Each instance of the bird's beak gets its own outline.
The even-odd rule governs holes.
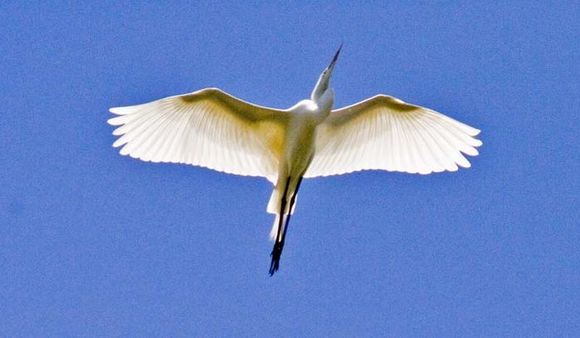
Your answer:
[[[334,67],[339,55],[343,45],[341,44],[335,54],[329,66],[328,65],[328,69],[332,70]]]

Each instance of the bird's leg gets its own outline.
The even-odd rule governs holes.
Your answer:
[[[279,265],[284,243],[276,241],[276,242],[271,253],[271,258],[272,256],[269,272],[270,276],[273,276],[275,272],[279,269]]]
[[[288,177],[281,200],[281,206],[279,216],[278,230],[275,243],[273,249],[271,253],[271,263],[269,271],[270,277],[279,269],[279,265],[280,259],[284,244],[283,237],[283,228],[287,201],[286,197],[288,190],[290,181],[290,177]]]
[[[281,242],[284,243],[287,234],[290,218],[295,202],[298,191],[303,178],[302,174],[297,183],[292,196],[291,196],[288,215],[286,219],[286,222],[282,236]]]
[[[284,244],[284,243],[281,239],[282,237],[280,233],[280,226],[279,228],[279,233],[277,237],[271,253],[271,262],[270,266],[269,271],[270,276],[274,276],[273,275],[279,268],[279,264]],[[280,224],[283,223],[284,215],[282,215],[284,214],[280,215]],[[285,207],[286,202],[284,197],[281,204]]]
[[[281,201],[281,206],[279,214],[280,215],[279,219],[277,236],[276,237],[276,242],[281,242],[283,241],[284,225],[284,219],[286,208],[287,202],[287,198],[288,190],[290,186],[291,177],[288,177],[285,185]]]

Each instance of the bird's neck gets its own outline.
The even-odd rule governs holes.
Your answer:
[[[329,85],[328,81],[329,80],[324,78],[324,75],[321,75],[318,80],[311,94],[311,99],[312,101],[316,101],[329,89]]]
[[[333,107],[334,99],[334,92],[332,88],[327,88],[323,93],[322,91],[321,95],[314,95],[315,93],[311,96],[311,100],[317,105],[319,111],[325,115],[326,116],[329,114]]]

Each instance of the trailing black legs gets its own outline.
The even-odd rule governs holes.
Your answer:
[[[279,218],[278,229],[274,246],[271,253],[271,262],[269,272],[271,277],[279,268],[280,260],[286,237],[288,230],[291,213],[295,203],[298,190],[302,181],[302,176],[300,176],[292,195],[290,198],[290,202],[288,210],[288,214],[285,214],[286,210],[287,200],[286,198],[290,184],[291,177],[288,177],[281,201]]]

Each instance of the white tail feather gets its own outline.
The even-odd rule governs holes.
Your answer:
[[[277,236],[278,225],[279,221],[279,214],[276,214],[276,216],[273,223],[272,228],[270,232],[269,237],[271,241],[275,241]]]
[[[274,190],[273,190],[267,206],[267,212],[272,214],[276,214],[279,212],[280,200],[279,194],[277,189],[275,187]]]
[[[279,210],[281,203],[281,195],[278,190],[279,189],[274,188],[268,203],[267,208],[267,212],[275,215],[274,221],[269,236],[269,237],[273,242],[277,236],[279,219],[280,215]],[[293,214],[296,207],[296,202],[292,208],[290,213]],[[297,195],[294,200],[297,201]]]
[[[267,212],[273,214],[278,214],[279,212],[279,208],[281,204],[281,195],[275,187],[274,189],[269,200],[267,207]],[[295,210],[297,202],[297,196],[295,196],[295,204],[294,204],[290,213],[293,214]]]

